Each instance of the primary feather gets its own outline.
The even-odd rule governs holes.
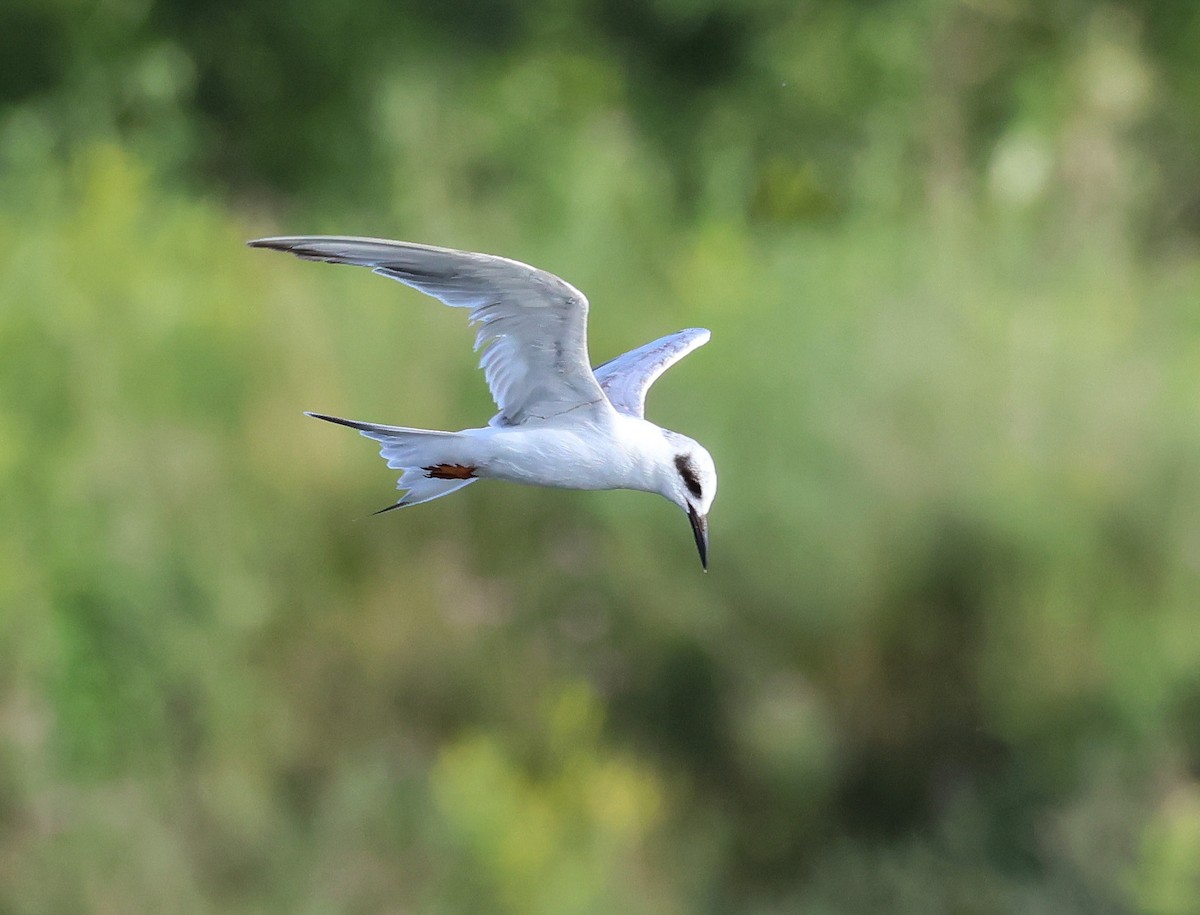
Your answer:
[[[355,237],[295,236],[259,239],[248,243],[252,246],[287,251],[308,260],[363,266],[436,298],[450,306],[470,309],[470,322],[480,325],[475,342],[487,382],[505,424],[518,425],[530,420],[547,419],[582,406],[604,404],[604,395],[591,370],[587,349],[587,299],[581,292],[555,275],[520,262],[501,257],[404,242]]]
[[[608,361],[594,370],[594,375],[614,408],[620,413],[644,419],[646,393],[652,384],[671,366],[690,352],[707,343],[711,335],[707,329],[693,328],[662,337]]]

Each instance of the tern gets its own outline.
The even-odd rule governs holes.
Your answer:
[[[587,348],[588,300],[579,290],[554,274],[502,257],[406,242],[361,237],[295,236],[257,239],[247,245],[288,252],[305,260],[363,266],[455,307],[470,309],[469,322],[479,327],[474,345],[498,412],[485,427],[450,432],[377,424],[310,412],[305,415],[352,428],[378,443],[389,467],[403,471],[396,486],[404,495],[381,512],[423,503],[457,491],[482,478],[537,486],[586,490],[627,489],[657,493],[679,507],[688,516],[704,570],[708,559],[708,514],[716,493],[716,468],[708,451],[692,439],[644,419],[645,397],[650,386],[667,368],[710,339],[708,329],[685,329],[643,345],[592,369]]]

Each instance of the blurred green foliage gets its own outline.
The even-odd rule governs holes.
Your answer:
[[[9,912],[939,913],[1188,913],[1200,910],[1200,59],[1200,9],[1190,2],[626,0],[220,4],[11,0],[0,11],[0,911]],[[491,414],[460,315],[372,276],[244,250],[243,239],[276,231],[375,234],[505,253],[557,271],[590,294],[596,361],[685,325],[710,326],[714,340],[655,386],[651,417],[706,443],[721,469],[710,575],[700,575],[685,521],[662,501],[634,493],[560,493],[489,484],[413,512],[366,518],[391,498],[391,478],[368,443],[303,419],[303,408],[420,426],[473,425]]]

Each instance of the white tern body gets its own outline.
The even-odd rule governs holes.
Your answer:
[[[716,471],[710,454],[696,442],[644,419],[645,391],[669,366],[710,339],[707,329],[687,329],[656,340],[592,369],[586,343],[587,300],[577,289],[554,275],[506,258],[410,243],[355,237],[300,236],[259,239],[249,245],[290,252],[304,259],[364,266],[452,305],[471,309],[471,322],[480,326],[475,345],[499,412],[486,427],[449,432],[383,425],[312,413],[314,417],[354,428],[379,443],[389,467],[402,470],[397,486],[406,493],[385,511],[426,502],[453,492],[479,479],[497,479],[530,485],[574,489],[630,489],[659,493],[688,514],[703,565],[707,566],[707,515],[716,492]]]

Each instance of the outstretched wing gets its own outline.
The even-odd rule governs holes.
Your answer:
[[[474,348],[482,351],[481,365],[504,424],[515,425],[560,414],[587,405],[604,405],[604,394],[592,372],[587,351],[587,299],[581,292],[555,275],[507,258],[397,241],[351,237],[301,236],[257,239],[248,245],[286,251],[308,260],[364,266],[436,298],[450,306],[470,309],[470,323],[480,325]]]
[[[619,412],[643,419],[646,393],[655,380],[668,368],[693,350],[707,343],[710,338],[710,331],[700,328],[691,328],[663,337],[608,361],[594,370],[595,377],[614,408]]]

